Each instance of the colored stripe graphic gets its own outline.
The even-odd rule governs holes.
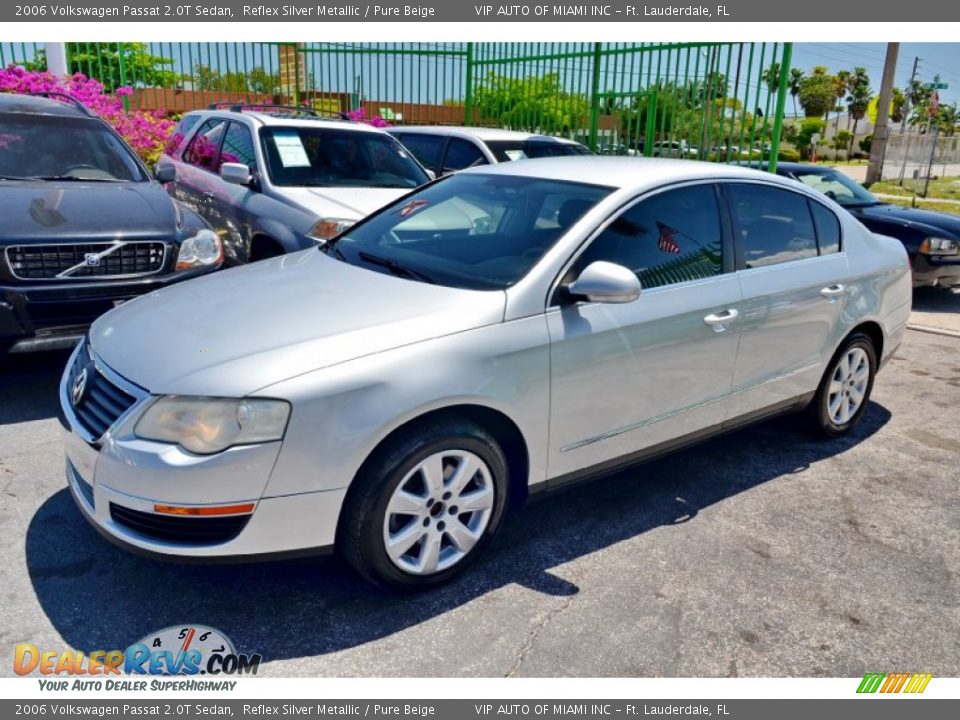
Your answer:
[[[932,674],[926,673],[867,673],[862,680],[856,691],[857,693],[870,694],[878,692],[882,694],[909,693],[914,694],[923,693],[932,678]]]

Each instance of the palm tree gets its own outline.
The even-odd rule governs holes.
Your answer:
[[[834,127],[834,136],[837,133],[839,124],[839,117],[842,107],[840,103],[846,95],[849,88],[849,84],[851,79],[851,73],[845,70],[840,70],[836,75],[835,89],[836,91],[837,104],[835,109],[836,113]],[[848,119],[848,127],[849,125],[849,117]]]
[[[871,98],[872,91],[869,76],[864,68],[856,66],[849,80],[849,94],[847,98],[847,107],[853,120],[853,128],[849,152],[851,152],[859,121],[864,117]]]
[[[904,92],[898,88],[892,88],[890,120],[895,123],[902,122],[904,115],[907,98]]]
[[[789,91],[792,98],[794,110],[794,117],[798,116],[797,103],[797,99],[800,89],[800,84],[804,77],[804,71],[798,68],[791,68],[788,83]]]
[[[960,124],[960,109],[956,103],[948,105],[941,105],[937,115],[937,121],[940,127],[940,131],[946,136],[953,136],[957,129],[958,124]]]

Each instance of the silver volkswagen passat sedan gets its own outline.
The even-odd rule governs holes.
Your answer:
[[[131,550],[183,560],[259,559],[336,549],[365,577],[381,586],[413,588],[446,582],[473,562],[501,526],[506,508],[532,494],[623,466],[780,412],[805,410],[813,427],[826,437],[848,433],[865,412],[876,370],[896,352],[910,311],[911,275],[901,242],[872,234],[831,200],[794,181],[752,170],[690,161],[571,157],[483,167],[447,177],[405,196],[322,246],[185,283],[129,302],[100,318],[69,360],[60,388],[69,486],[82,513],[108,538]]]

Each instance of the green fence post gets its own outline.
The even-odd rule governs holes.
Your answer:
[[[474,42],[469,42],[466,44],[465,77],[465,96],[464,103],[465,117],[464,124],[469,127],[472,123],[473,95]]]
[[[649,157],[653,157],[654,141],[654,135],[656,124],[656,116],[658,107],[658,91],[656,87],[651,90],[648,82],[646,109],[647,114],[646,119],[644,143],[644,156]]]
[[[123,42],[118,42],[118,58],[119,80],[120,86],[126,86],[127,84],[126,66],[125,55],[125,47]],[[122,100],[125,113],[130,111],[130,95],[123,95]]]
[[[602,59],[601,49],[603,45],[599,42],[595,42],[594,45],[592,63],[593,61],[592,74],[589,136],[589,147],[594,153],[597,149],[598,128],[600,104],[601,57]]]
[[[781,61],[781,71],[775,110],[775,115],[771,139],[771,152],[768,166],[769,172],[776,172],[782,128],[785,111],[785,105],[792,59],[792,43],[787,41],[784,45]]]

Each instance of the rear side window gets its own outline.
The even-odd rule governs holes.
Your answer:
[[[181,119],[175,128],[173,133],[166,143],[164,150],[167,155],[174,155],[180,148],[186,138],[199,121],[200,115],[188,115]]]
[[[248,128],[238,123],[231,123],[224,139],[217,165],[217,171],[224,162],[239,163],[246,165],[255,170],[255,153],[251,134]]]
[[[840,224],[835,214],[820,204],[814,201],[809,202],[816,230],[820,255],[839,252],[840,248]]]
[[[818,256],[817,245],[813,222],[807,200],[804,196],[791,191],[758,184],[731,184],[727,186],[734,216],[744,250],[745,268],[763,267]]]
[[[445,138],[437,136],[402,134],[397,137],[402,143],[425,168],[435,169],[439,164]]]
[[[227,123],[221,119],[210,119],[203,123],[194,137],[183,157],[184,162],[212,171],[216,170],[216,163],[221,140]]]
[[[719,208],[715,188],[710,185],[698,185],[659,193],[628,209],[608,226],[591,244],[579,259],[575,267],[574,276],[592,262],[601,260],[623,265],[636,273],[644,287],[649,288],[715,276],[723,272],[723,245]]]
[[[478,147],[471,143],[454,137],[449,144],[443,163],[443,172],[447,173],[473,166],[488,164],[482,152]]]

